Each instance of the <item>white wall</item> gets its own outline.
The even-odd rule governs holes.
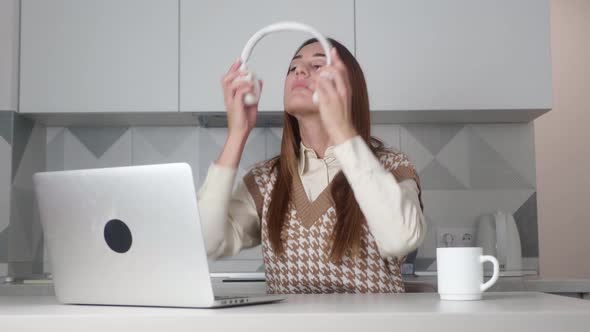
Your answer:
[[[535,121],[539,227],[540,255],[540,271],[543,276],[572,277],[590,277],[590,89],[590,0],[551,0],[551,25],[554,104],[553,110]]]

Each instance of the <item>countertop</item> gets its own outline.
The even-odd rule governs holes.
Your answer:
[[[554,293],[569,293],[590,294],[590,279],[574,278],[552,278],[536,276],[526,276],[522,277],[500,277],[496,284],[489,290],[496,292],[508,292],[531,291]],[[215,273],[213,280],[218,283],[222,280],[241,280],[243,281],[233,283],[247,285],[252,288],[264,289],[264,283],[259,281],[264,278],[264,273]],[[404,276],[404,281],[426,283],[433,285],[437,284],[437,276]],[[259,280],[258,282],[247,282],[248,278]],[[490,279],[486,277],[485,280]]]
[[[590,293],[590,279],[572,278],[554,278],[535,276],[526,276],[524,277],[500,277],[494,286],[489,290],[494,292],[513,291],[531,291],[553,293]],[[436,286],[437,282],[437,276],[421,276],[419,277],[408,277],[403,279],[407,281],[416,281],[430,283]],[[486,277],[485,280],[490,279]]]
[[[536,331],[581,331],[590,328],[590,302],[571,298],[535,292],[507,292],[503,293],[486,293],[483,300],[458,302],[440,301],[436,293],[350,295],[346,294],[326,295],[291,295],[282,303],[218,309],[194,309],[73,305],[60,305],[53,296],[0,296],[0,326],[3,331],[27,331],[38,330],[61,331],[228,331],[306,331],[310,330],[327,331],[391,331],[401,326],[415,332],[426,331],[446,331],[453,332],[470,331],[517,332]]]
[[[585,294],[587,299],[590,295],[590,279],[572,278],[551,278],[535,276],[529,276],[525,277],[501,277],[495,285],[489,290],[493,292],[509,292],[532,291],[549,293],[578,294]],[[265,293],[266,287],[264,281],[257,281],[223,282],[223,280],[231,280],[227,277],[235,274],[214,274],[213,282],[216,286],[216,289],[220,289],[225,293],[233,295],[245,295]],[[54,295],[53,284],[0,284],[0,296],[35,296]],[[421,276],[417,277],[405,276],[404,280],[431,284],[436,285],[437,281],[435,276]],[[238,276],[249,278],[260,278],[261,274],[243,273]]]

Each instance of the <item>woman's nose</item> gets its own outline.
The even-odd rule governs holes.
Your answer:
[[[302,65],[296,67],[296,71],[295,73],[297,77],[301,76],[302,75],[307,76],[309,75],[309,71],[307,67],[308,66]]]

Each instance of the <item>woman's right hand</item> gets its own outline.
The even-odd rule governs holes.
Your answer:
[[[238,80],[236,78],[247,75],[247,73],[240,71],[241,60],[237,59],[223,78],[221,82],[224,94],[224,100],[228,122],[228,136],[238,139],[246,139],[253,128],[254,128],[258,111],[258,104],[249,106],[244,104],[244,95],[248,93],[254,93],[254,85],[257,81],[253,82]],[[260,90],[262,90],[262,82],[260,82]]]
[[[248,74],[238,70],[241,64],[240,59],[236,60],[222,80],[222,85],[224,93],[224,100],[228,122],[228,135],[224,146],[218,158],[215,163],[218,165],[233,168],[237,168],[239,164],[244,147],[248,137],[255,124],[258,110],[258,105],[247,106],[244,102],[244,95],[249,92],[254,92],[254,82],[250,82],[241,80],[234,80],[239,77]],[[262,89],[262,83],[260,80],[260,92]]]

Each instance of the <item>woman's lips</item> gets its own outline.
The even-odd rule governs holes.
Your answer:
[[[292,89],[290,90],[294,90],[299,88],[308,89],[309,91],[309,87],[306,81],[300,80],[299,81],[295,81],[292,86]]]

